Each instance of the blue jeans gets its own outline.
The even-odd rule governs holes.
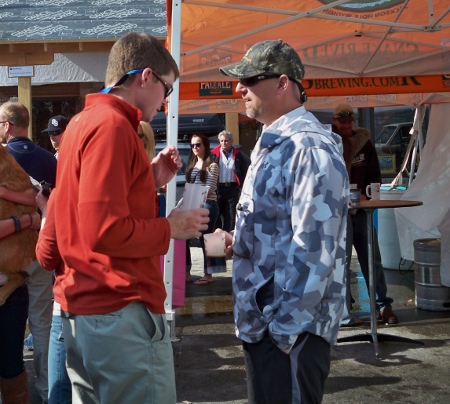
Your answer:
[[[208,257],[206,256],[204,243],[203,234],[207,234],[215,232],[215,227],[219,214],[219,210],[218,203],[214,201],[215,202],[206,202],[205,206],[209,211],[209,219],[208,228],[206,231],[202,232],[202,236],[200,238],[200,243],[202,248],[204,260],[204,274],[212,273],[217,272],[217,269],[221,269],[221,267],[226,267],[226,263],[224,258],[220,258]],[[207,271],[209,267],[209,272]]]
[[[355,215],[349,215],[350,219],[347,223],[352,225],[352,231],[346,232],[350,239],[346,242],[354,246],[356,251],[362,274],[363,274],[368,289],[369,291],[368,246],[367,223],[367,216],[364,210],[358,210]],[[376,300],[378,309],[387,308],[391,308],[391,304],[394,300],[387,296],[387,286],[381,261],[381,257],[379,249],[376,231],[374,230],[373,244],[374,256],[374,272],[376,295]]]
[[[23,342],[28,314],[28,307],[29,299],[27,285],[22,285],[13,292],[6,301],[4,305],[0,306],[0,378],[12,378],[18,376],[24,371],[23,352]]]
[[[49,348],[48,363],[49,400],[48,401],[49,404],[72,404],[71,383],[67,373],[66,364],[66,352],[64,340],[62,320],[61,316],[53,315],[51,328]]]

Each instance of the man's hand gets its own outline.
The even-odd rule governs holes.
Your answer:
[[[168,146],[161,151],[152,161],[152,167],[154,175],[155,183],[156,188],[160,188],[168,183],[182,166],[182,160],[177,149],[173,146]]]
[[[201,231],[205,231],[208,227],[207,223],[209,222],[209,210],[205,208],[201,208],[184,211],[175,207],[170,213],[167,219],[169,221],[171,232],[171,238],[181,240],[185,240],[201,236]]]

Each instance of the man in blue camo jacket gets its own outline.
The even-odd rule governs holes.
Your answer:
[[[345,297],[345,239],[348,204],[348,178],[342,154],[342,140],[302,107],[307,97],[300,82],[304,75],[304,68],[298,55],[289,45],[280,40],[259,42],[251,47],[241,61],[221,68],[223,74],[239,79],[236,90],[242,94],[248,116],[264,124],[262,133],[251,155],[251,165],[248,171],[237,208],[236,224],[232,246],[228,246],[228,255],[233,254],[233,278],[234,312],[237,336],[242,339],[247,373],[249,403],[318,403],[322,400],[325,382],[330,368],[330,346],[336,343]]]

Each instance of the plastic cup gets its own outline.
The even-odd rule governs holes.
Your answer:
[[[360,205],[361,193],[360,189],[358,188],[351,188],[350,190],[349,199],[349,203],[350,207],[355,207]]]
[[[206,256],[213,257],[226,257],[226,253],[225,232],[216,232],[212,233],[204,234],[203,236],[205,248],[205,252]]]
[[[180,209],[185,210],[189,210],[204,207],[207,197],[209,186],[198,184],[186,183],[183,195],[182,202]]]

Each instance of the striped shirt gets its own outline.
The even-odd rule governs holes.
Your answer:
[[[206,172],[207,173],[206,180],[206,184],[201,182],[200,175],[200,171],[198,168],[194,167],[191,173],[190,179],[190,183],[201,184],[209,186],[208,194],[207,196],[207,200],[212,201],[217,201],[217,189],[219,174],[219,167],[217,163],[211,163],[209,167],[207,167]]]

